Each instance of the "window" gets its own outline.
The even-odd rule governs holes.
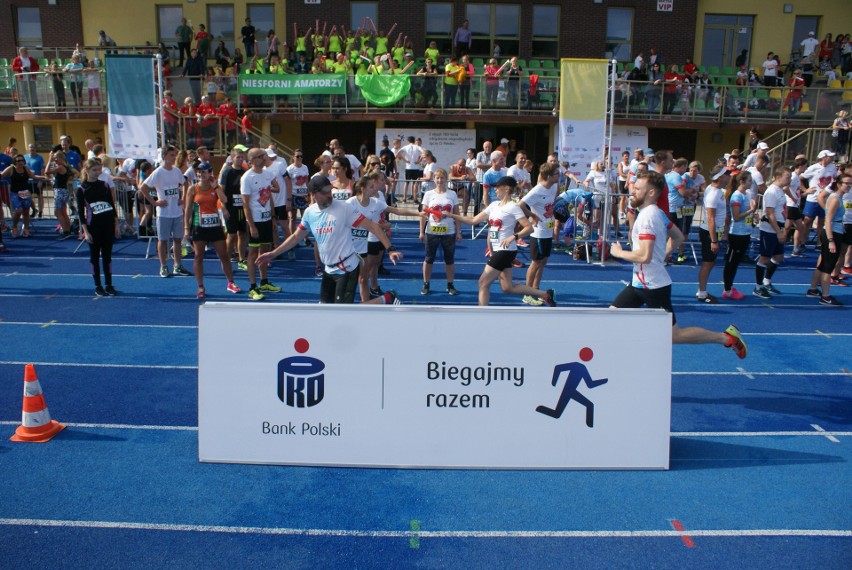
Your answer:
[[[753,16],[730,15],[720,14],[704,14],[704,32],[702,46],[701,68],[705,69],[709,67],[733,67],[738,57],[745,51],[747,66],[752,57],[750,53],[752,32],[754,20]],[[734,71],[728,70],[724,75],[733,75]]]
[[[54,146],[53,127],[49,125],[34,125],[33,127],[34,143],[38,152],[44,152],[42,153],[50,152]]]
[[[817,16],[796,16],[792,41],[791,52],[795,60],[799,59],[799,53],[801,49],[801,42],[808,38],[809,32],[814,32],[817,38],[822,40],[817,33],[819,29],[819,22],[820,18]]]
[[[533,6],[533,30],[532,57],[558,58],[558,36],[560,12],[559,6],[551,5]]]
[[[633,8],[608,8],[607,13],[607,27],[605,53],[607,59],[614,59],[624,62],[633,61],[632,44]]]
[[[452,38],[455,32],[453,25],[453,5],[449,3],[427,2],[425,5],[426,35],[425,40],[427,46],[431,41],[435,41],[439,50],[443,54],[449,54],[452,50]],[[392,43],[396,38],[391,38]]]
[[[183,10],[181,6],[168,6],[162,5],[157,7],[158,42],[162,42],[167,46],[175,46],[177,41],[175,33],[183,17]],[[170,50],[171,57],[174,58],[177,54],[174,50]]]
[[[19,7],[17,10],[17,42],[18,46],[39,47],[42,45],[42,33],[40,17],[40,13],[38,8],[29,8]],[[30,56],[38,55],[31,51]]]
[[[470,28],[473,35],[472,55],[490,56],[498,44],[500,49],[501,57],[516,56],[519,50],[520,20],[520,6],[513,4],[467,4],[465,17],[470,23]]]
[[[367,18],[371,19],[378,28],[378,11],[377,2],[351,2],[350,5],[351,20],[349,29],[356,31],[361,28]],[[366,23],[367,28],[371,30],[370,24]]]
[[[218,45],[219,41],[224,41],[225,45],[230,53],[233,53],[235,36],[234,29],[234,10],[233,5],[224,5],[208,5],[207,8],[208,21],[207,26],[207,31],[211,37],[210,48],[210,54],[212,55]]]
[[[258,46],[259,53],[264,54],[268,51],[268,43],[267,38],[269,30],[275,30],[274,5],[248,5],[248,16],[256,30],[255,36]],[[279,30],[277,34],[283,43],[286,34],[283,30]]]

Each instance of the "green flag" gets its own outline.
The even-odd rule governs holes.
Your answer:
[[[393,105],[405,97],[410,92],[410,76],[403,74],[399,75],[355,75],[356,85],[359,86],[364,97],[368,102],[374,105],[383,107]]]

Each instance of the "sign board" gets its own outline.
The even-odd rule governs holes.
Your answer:
[[[296,75],[288,74],[284,75],[278,74],[240,74],[238,87],[240,94],[255,95],[301,95],[324,94],[346,94],[346,74],[316,74]]]
[[[199,311],[199,459],[204,462],[379,467],[541,469],[668,469],[669,461],[671,378],[671,316],[660,310],[554,309],[409,306],[205,303]],[[232,350],[222,350],[222,338],[241,339]]]
[[[422,147],[432,152],[436,158],[438,167],[442,168],[449,172],[452,165],[460,158],[466,158],[466,149],[471,148],[476,148],[476,129],[418,129],[396,128],[382,128],[376,130],[375,148],[377,152],[382,148],[381,144],[383,137],[387,136],[389,143],[389,148],[393,149],[393,139],[401,138],[401,146],[408,144],[407,139],[410,135],[422,139]]]
[[[621,160],[621,153],[625,150],[629,151],[631,160],[633,159],[633,151],[639,147],[644,150],[648,148],[648,128],[643,126],[619,125],[614,125],[612,133],[612,141],[610,151],[610,163],[613,167],[614,173],[618,164]]]
[[[673,11],[673,6],[674,0],[657,0],[657,11],[669,12]]]

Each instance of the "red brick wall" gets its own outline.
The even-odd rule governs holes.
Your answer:
[[[82,43],[83,35],[80,0],[57,0],[55,7],[50,5],[47,0],[0,0],[0,20],[3,30],[0,34],[0,54],[10,60],[17,55],[16,50],[17,19],[16,12],[16,7],[39,7],[40,13],[43,45],[47,47],[72,47],[77,43]],[[69,57],[70,53],[63,56]]]
[[[521,4],[521,21],[520,58],[530,58],[532,47],[532,18],[534,5],[556,4],[560,6],[560,56],[565,57],[602,57],[604,53],[608,7],[634,7],[633,53],[655,47],[667,62],[682,64],[685,58],[693,55],[697,3],[693,0],[675,0],[673,12],[656,12],[657,0],[608,0],[596,5],[592,0],[491,0],[492,4]],[[403,31],[412,39],[417,53],[425,47],[425,9],[423,0],[378,0],[379,19],[376,23],[380,29],[386,30],[397,21],[397,31]],[[292,22],[297,21],[302,32],[308,24],[313,26],[316,19],[327,20],[331,24],[348,23],[350,16],[349,2],[342,0],[324,0],[318,5],[306,5],[303,0],[287,0],[287,40],[292,43]],[[453,0],[454,8],[453,33],[464,18],[466,1]]]

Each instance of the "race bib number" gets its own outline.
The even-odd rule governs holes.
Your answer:
[[[682,209],[682,215],[685,216],[690,216],[694,215],[695,210],[694,207],[690,206],[684,206]]]
[[[489,238],[489,240],[493,242],[497,242],[499,239],[499,231],[495,229],[491,229],[488,234]]]
[[[233,205],[237,207],[242,207],[243,203],[241,194],[236,194],[232,196],[233,204]]]
[[[20,199],[25,200],[30,198],[30,192],[26,190],[21,191],[17,192],[17,195]]]
[[[361,228],[351,228],[352,238],[361,239],[366,239],[369,233],[368,230]]]
[[[847,210],[852,210],[852,202],[844,202],[844,208]]]
[[[555,224],[553,220],[549,220],[544,224],[545,228],[545,229],[550,230],[554,229],[555,225]]]
[[[677,217],[680,218],[682,218],[684,214],[684,209],[681,207],[677,207],[675,212]]]
[[[717,229],[716,234],[717,236],[717,240],[721,240],[722,239],[724,234],[724,230],[722,229]]]
[[[350,197],[350,193],[346,192],[332,192],[332,195],[333,199],[340,200],[346,200]]]
[[[261,221],[267,221],[271,220],[271,211],[267,210],[265,210],[261,212]]]
[[[96,215],[111,211],[114,209],[109,202],[99,201],[100,202],[95,202],[90,205],[93,214]]]
[[[201,228],[214,228],[220,226],[220,219],[218,215],[214,213],[212,214],[201,214],[200,223]]]
[[[747,216],[745,219],[745,224],[748,225],[752,225],[753,221],[753,217],[751,216]]]
[[[435,234],[444,234],[448,233],[448,226],[444,225],[432,225],[430,229],[430,233]]]
[[[307,187],[304,187],[300,188],[294,188],[293,190],[293,194],[294,196],[303,197],[307,196]]]
[[[179,188],[169,188],[164,191],[165,198],[167,199],[179,196],[180,192]]]

